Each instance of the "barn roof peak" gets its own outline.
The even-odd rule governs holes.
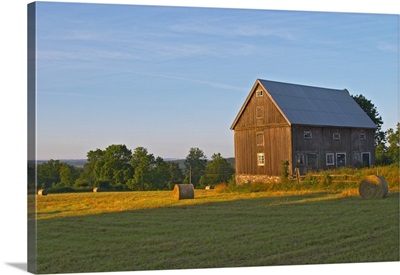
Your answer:
[[[330,126],[335,127],[368,128],[376,128],[375,124],[354,100],[347,90],[334,89],[279,82],[261,79],[257,79],[231,127],[233,131],[239,119],[255,91],[258,84],[266,91],[273,102],[286,119],[290,125]]]

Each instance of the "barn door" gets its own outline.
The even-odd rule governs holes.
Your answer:
[[[364,152],[360,155],[362,155],[362,162],[364,167],[370,167],[371,162],[370,157],[370,153],[368,152]]]
[[[345,167],[346,165],[346,153],[337,153],[336,156],[336,163],[337,167]]]
[[[318,170],[318,157],[316,153],[308,153],[307,156],[307,170]]]

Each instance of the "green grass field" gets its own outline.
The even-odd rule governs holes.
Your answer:
[[[257,266],[363,262],[399,261],[399,191],[391,191],[386,199],[374,200],[362,200],[359,196],[332,192],[301,191],[293,192],[220,193],[214,190],[196,190],[195,199],[176,201],[170,191],[148,192],[53,194],[38,198],[37,211],[37,273],[55,273],[117,271]]]

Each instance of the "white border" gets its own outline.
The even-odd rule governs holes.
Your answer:
[[[1,135],[0,150],[1,154],[0,161],[3,189],[3,194],[0,205],[2,221],[1,240],[1,253],[0,274],[26,274],[26,272],[9,264],[20,264],[26,263],[26,242],[27,238],[26,221],[26,157],[27,153],[26,140],[26,86],[26,5],[33,1],[19,0],[2,0],[0,4],[0,32],[2,37],[0,45],[1,75],[0,88]],[[177,0],[173,1],[151,0],[124,0],[113,1],[91,0],[75,1],[65,0],[60,2],[108,3],[129,4],[162,5],[210,7],[249,8],[283,10],[297,10],[343,12],[372,13],[400,14],[400,7],[397,0],[283,0],[278,1],[272,0],[257,1],[253,0],[242,1],[222,0]],[[227,271],[231,274],[243,274],[257,272],[268,272],[272,274],[327,274],[349,274],[353,273],[376,274],[400,270],[400,262],[392,262],[390,263],[377,263],[303,266],[263,267],[227,269],[207,269],[207,274],[212,275]],[[127,274],[204,274],[204,270],[181,270],[172,271],[123,272]],[[119,272],[91,273],[100,275],[115,274],[122,274]]]

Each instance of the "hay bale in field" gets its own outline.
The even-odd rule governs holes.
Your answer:
[[[387,196],[388,192],[388,186],[386,182],[381,176],[375,175],[370,175],[363,179],[360,184],[359,189],[360,196],[364,199],[375,199],[384,198]]]
[[[194,199],[194,188],[193,184],[175,184],[173,191],[173,194],[175,198],[179,200],[184,199]]]
[[[211,186],[207,186],[206,185],[205,190],[211,190],[213,188]]]
[[[95,187],[93,190],[94,193],[96,193],[101,191],[99,187]]]
[[[42,189],[38,190],[38,195],[40,196],[44,196],[48,195],[48,191],[45,189]]]

